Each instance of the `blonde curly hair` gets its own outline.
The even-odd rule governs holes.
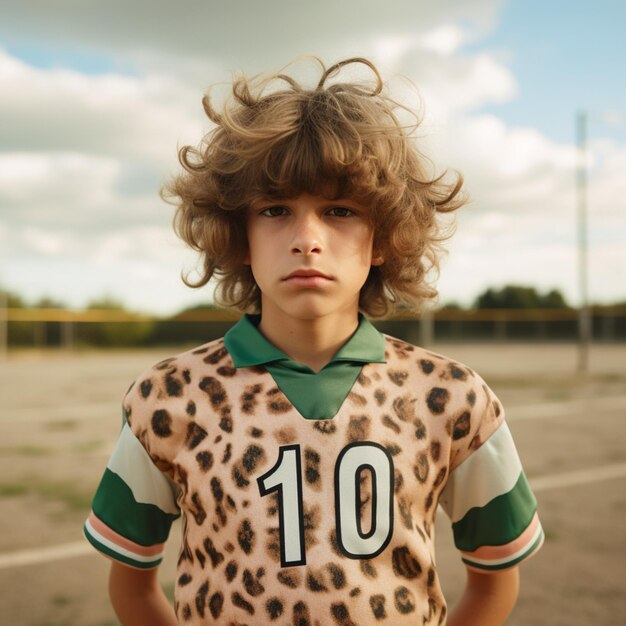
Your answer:
[[[305,89],[291,76],[281,73],[253,78],[239,77],[233,81],[232,91],[221,112],[216,111],[208,94],[202,100],[205,112],[214,125],[197,148],[186,145],[179,150],[179,160],[184,170],[161,188],[161,198],[177,207],[173,228],[186,243],[201,254],[203,273],[195,283],[181,276],[187,286],[197,288],[206,285],[212,277],[217,281],[216,302],[245,311],[260,311],[261,295],[249,265],[243,264],[247,251],[246,209],[255,198],[293,198],[301,194],[322,195],[330,199],[351,198],[369,207],[374,233],[374,248],[384,256],[384,264],[372,267],[360,294],[359,309],[373,317],[385,317],[395,305],[418,309],[423,301],[436,297],[437,292],[425,279],[431,268],[438,272],[441,243],[452,235],[452,228],[443,224],[436,214],[453,212],[465,202],[461,175],[456,173],[452,181],[446,181],[446,172],[432,179],[426,175],[427,160],[416,148],[413,133],[419,123],[417,115],[384,93],[382,79],[374,64],[365,58],[350,58],[326,68],[318,58],[322,76],[314,89]],[[374,84],[328,80],[349,64],[363,64],[373,72]],[[402,125],[397,116],[398,109],[414,114],[415,124]]]

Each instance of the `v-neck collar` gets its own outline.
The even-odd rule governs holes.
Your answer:
[[[281,362],[297,371],[305,373],[305,369],[315,373],[307,366],[294,361],[274,345],[259,331],[258,326],[261,316],[257,314],[246,314],[224,335],[224,343],[232,358],[235,368],[262,365],[277,361]],[[325,367],[334,362],[343,361],[365,363],[373,362],[384,363],[384,337],[367,319],[363,314],[359,313],[359,323],[356,330],[352,335],[335,354]]]
[[[280,389],[303,417],[307,419],[330,419],[336,415],[357,379],[365,363],[385,363],[385,338],[363,315],[359,313],[359,324],[356,331],[352,335],[321,370],[315,372],[308,366],[292,360],[264,337],[257,327],[260,321],[260,316],[247,314],[227,332],[224,338],[224,343],[232,358],[235,367],[240,368],[264,365]]]

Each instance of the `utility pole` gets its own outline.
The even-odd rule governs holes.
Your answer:
[[[420,323],[419,324],[420,346],[423,347],[427,346],[432,347],[434,340],[434,325],[433,312],[431,308],[425,308],[421,313]]]
[[[587,225],[587,115],[586,111],[580,111],[577,115],[576,123],[578,152],[577,185],[578,207],[578,238],[579,260],[579,285],[581,301],[579,311],[579,347],[578,370],[582,374],[587,374],[589,369],[589,349],[592,336],[592,323],[589,306],[588,297]]]
[[[0,361],[7,359],[8,349],[8,293],[0,287]]]

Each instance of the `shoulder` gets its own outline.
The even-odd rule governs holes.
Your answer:
[[[202,384],[202,379],[217,372],[227,376],[233,366],[231,358],[224,344],[223,337],[160,360],[141,372],[132,383],[124,395],[123,404],[124,411],[129,419],[139,409],[146,414],[148,408],[153,412],[157,410],[166,411],[171,408],[186,408],[190,389]]]
[[[386,347],[385,352],[387,375],[393,386],[399,384],[417,395],[427,419],[438,422],[444,419],[446,430],[459,454],[458,461],[475,449],[495,431],[504,418],[504,411],[499,400],[494,392],[480,375],[465,363],[441,354],[390,336],[385,335]]]
[[[408,373],[414,373],[425,381],[450,390],[472,389],[486,393],[490,391],[484,379],[474,370],[463,362],[394,337],[384,334],[385,342],[385,357],[388,369],[404,369]]]

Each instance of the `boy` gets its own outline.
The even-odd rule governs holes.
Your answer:
[[[296,624],[300,625],[443,624],[468,626],[502,624],[516,601],[518,586],[517,564],[540,547],[544,534],[498,399],[477,374],[462,364],[377,332],[361,312],[381,317],[395,301],[415,305],[437,293],[423,281],[429,266],[437,267],[437,248],[443,237],[436,213],[452,211],[462,205],[460,177],[452,186],[424,174],[422,160],[393,112],[398,105],[384,94],[378,70],[366,59],[350,59],[325,70],[316,88],[306,90],[288,75],[233,83],[233,100],[218,114],[206,97],[203,106],[215,126],[198,149],[184,147],[179,156],[185,170],[167,188],[178,204],[175,225],[180,236],[203,255],[204,273],[195,288],[217,276],[220,300],[248,312],[224,337],[156,364],[137,379],[123,398],[124,426],[97,493],[84,531],[91,544],[113,559],[109,590],[122,624]],[[453,521],[455,541],[468,568],[468,584],[462,600],[449,617],[438,579],[434,554],[434,517],[440,503]],[[182,513],[183,529],[176,584],[174,615],[157,582],[156,573],[172,521]],[[377,78],[374,89],[351,81],[328,84],[328,79],[348,63],[366,64]],[[286,83],[282,89],[270,89],[277,79]]]

